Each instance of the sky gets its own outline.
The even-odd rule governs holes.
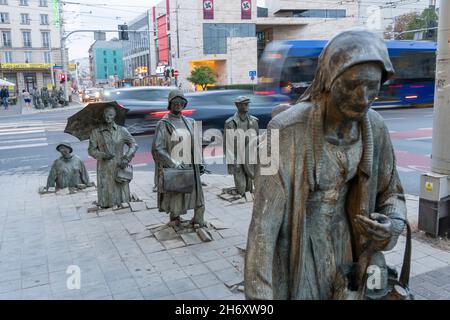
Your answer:
[[[82,4],[66,4],[64,7],[64,18],[66,31],[70,31],[82,29],[104,29],[117,30],[117,25],[132,20],[162,0],[66,0],[66,2],[73,2]],[[90,45],[94,42],[93,33],[79,33],[70,36],[67,45],[69,49],[69,58],[73,59],[87,57]],[[386,23],[392,21],[391,17],[420,8],[421,9],[427,7],[430,0],[402,0],[409,3],[393,9],[384,9],[383,14]],[[362,5],[361,10],[362,19],[366,16],[367,5],[384,5],[389,0],[361,0]],[[107,40],[118,36],[118,32],[107,33]],[[265,0],[257,0],[258,5],[263,5]]]

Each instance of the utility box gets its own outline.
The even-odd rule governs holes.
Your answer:
[[[419,230],[426,232],[431,235],[435,236],[448,236],[450,229],[450,205],[449,182],[449,176],[432,173],[428,173],[421,176],[421,181],[419,207],[419,217],[418,226]]]

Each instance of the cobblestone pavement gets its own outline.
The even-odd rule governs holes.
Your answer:
[[[88,214],[87,209],[96,198],[95,191],[87,191],[74,194],[58,194],[38,195],[38,187],[45,184],[46,176],[39,174],[14,174],[0,176],[0,291],[0,299],[245,299],[237,285],[243,281],[244,251],[251,214],[252,202],[231,204],[217,197],[223,187],[232,186],[232,177],[206,174],[203,179],[208,185],[204,187],[206,202],[206,219],[221,226],[213,235],[214,240],[187,246],[181,241],[161,241],[151,236],[150,227],[168,222],[168,217],[154,209],[133,212],[129,209]],[[413,257],[411,287],[417,299],[450,299],[450,253],[413,239]],[[151,208],[156,206],[155,195],[152,191],[153,173],[136,171],[131,190]],[[396,248],[387,254],[388,263],[400,267],[402,259],[405,240],[401,238]],[[70,266],[78,266],[81,272],[81,289],[69,290],[67,284],[72,277]],[[413,219],[417,214],[416,200],[408,198],[408,208]],[[193,214],[189,214],[184,218],[189,219]]]

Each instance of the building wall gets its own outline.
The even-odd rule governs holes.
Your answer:
[[[123,49],[95,48],[96,64],[96,70],[95,77],[98,82],[107,82],[110,76],[114,76],[117,75],[119,79],[123,79]]]
[[[28,0],[28,6],[21,6],[17,0],[8,0],[6,4],[0,4],[0,12],[9,14],[9,21],[0,24],[0,63],[6,64],[6,53],[11,56],[11,63],[16,64],[24,64],[27,59],[29,64],[7,69],[4,65],[0,72],[0,76],[10,79],[17,83],[16,91],[20,91],[25,87],[27,78],[27,87],[31,88],[33,86],[39,87],[46,86],[52,82],[51,71],[50,65],[60,63],[61,59],[59,33],[59,26],[54,23],[54,20],[51,0],[47,0],[47,6],[40,6],[40,0]],[[23,32],[30,32],[30,44],[26,47],[23,40]],[[11,38],[10,44],[3,42],[3,32],[10,32]],[[44,45],[42,32],[48,32],[48,45]],[[47,23],[41,23],[41,15],[47,15]],[[28,20],[22,22],[21,14],[28,14]],[[59,73],[55,71],[55,78],[58,78]],[[49,65],[43,68],[42,64]],[[25,52],[28,56],[26,60]],[[55,82],[59,85],[59,81]]]

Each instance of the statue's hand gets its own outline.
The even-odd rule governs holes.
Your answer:
[[[121,160],[120,165],[119,165],[122,169],[126,168],[129,162],[129,160],[125,157],[124,156]]]
[[[366,237],[372,240],[376,250],[382,250],[393,235],[393,227],[391,219],[385,215],[377,213],[371,213],[370,218],[362,215],[357,215],[355,218],[355,222],[358,228],[364,233]]]
[[[112,160],[114,157],[114,155],[110,153],[103,153],[105,154],[101,156],[103,156],[102,158],[105,160]]]
[[[200,164],[199,166],[200,174],[203,175],[206,171],[206,166],[204,164]]]

